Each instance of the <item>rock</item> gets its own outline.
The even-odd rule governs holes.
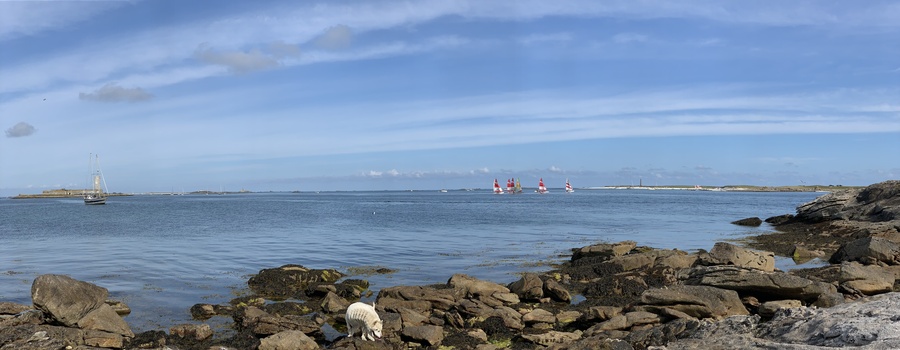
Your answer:
[[[38,309],[49,315],[54,319],[64,325],[71,327],[75,326],[80,319],[92,311],[105,304],[108,294],[108,290],[90,283],[76,280],[70,277],[62,275],[47,274],[38,276],[33,282],[31,290],[33,304]]]
[[[412,309],[422,313],[429,313],[433,308],[431,302],[424,300],[406,300],[387,297],[383,297],[381,293],[376,301],[376,308],[383,309],[387,311],[398,312],[399,309],[404,308]]]
[[[321,333],[321,327],[324,323],[324,319],[315,314],[306,316],[289,315],[285,316],[274,316],[254,306],[250,306],[241,310],[234,320],[239,324],[241,329],[246,329],[256,335],[262,335],[266,336],[271,335],[287,330],[299,330],[307,334],[316,334]]]
[[[795,219],[807,223],[813,223],[836,220],[843,220],[877,222],[882,222],[900,219],[900,180],[891,180],[871,185],[862,189],[830,193],[798,207]]]
[[[900,348],[900,330],[897,326],[896,310],[900,307],[900,293],[887,293],[880,295],[866,298],[828,308],[795,308],[778,310],[770,321],[760,324],[758,316],[735,316],[716,323],[704,323],[696,330],[665,346],[669,350],[687,349],[729,348],[803,349],[820,348],[857,347],[869,349],[893,349]]]
[[[614,306],[593,306],[588,309],[579,319],[579,321],[584,322],[591,322],[604,321],[610,319],[615,316],[621,315],[623,308]]]
[[[216,306],[211,304],[195,304],[189,309],[193,319],[200,320],[205,320],[217,315]]]
[[[616,330],[621,330],[629,327],[627,317],[623,315],[617,315],[607,320],[597,324],[587,329],[584,333],[584,335],[589,337],[592,336],[597,335],[605,331]]]
[[[757,227],[761,225],[763,221],[760,218],[756,217],[752,217],[743,219],[731,222],[731,224],[742,226],[744,226]]]
[[[112,307],[104,303],[80,319],[77,323],[78,327],[86,331],[96,330],[111,333],[130,338],[135,336],[134,335],[127,323],[114,311]]]
[[[581,334],[569,332],[549,331],[550,332],[537,334],[523,334],[522,338],[539,345],[546,346],[550,346],[556,344],[568,344],[581,338]]]
[[[840,265],[839,281],[842,287],[849,290],[856,291],[866,295],[873,295],[892,291],[895,280],[893,273],[877,266],[867,265],[863,265],[856,262],[845,262]]]
[[[571,301],[571,295],[567,289],[562,286],[555,280],[551,278],[549,278],[543,281],[543,295],[548,296],[553,300],[561,302],[570,303]]]
[[[660,316],[654,313],[643,311],[633,311],[625,314],[626,320],[629,327],[651,324],[656,324],[661,322],[662,320]]]
[[[737,293],[733,291],[705,286],[676,285],[668,288],[656,288],[645,291],[641,296],[641,303],[647,305],[662,306],[679,311],[696,318],[705,318],[709,317],[720,318],[735,315],[745,315],[749,313],[743,305]]]
[[[792,259],[797,263],[801,263],[806,262],[815,258],[819,258],[825,256],[825,253],[820,250],[810,250],[802,246],[795,244],[792,249],[791,254]]]
[[[556,323],[556,318],[553,313],[546,310],[540,309],[536,309],[527,313],[522,316],[522,321],[527,324],[540,323]]]
[[[763,317],[769,318],[773,317],[778,310],[788,308],[797,308],[802,306],[802,302],[798,300],[778,300],[774,301],[770,301],[762,303],[758,308],[758,314]]]
[[[428,316],[411,309],[404,308],[400,308],[398,311],[401,317],[403,327],[421,326],[428,320]]]
[[[301,331],[291,330],[286,330],[262,339],[258,348],[260,350],[312,350],[321,348],[316,342]]]
[[[31,310],[33,309],[31,306],[9,302],[0,302],[0,315],[15,315],[25,311]]]
[[[210,338],[213,334],[213,332],[209,325],[205,324],[181,324],[170,327],[170,333],[172,336],[176,336],[180,338],[185,338],[197,341],[202,341]]]
[[[544,296],[543,289],[544,284],[538,275],[531,273],[525,273],[520,279],[510,284],[507,289],[519,296],[520,299],[525,300],[539,300]]]
[[[86,330],[84,333],[84,344],[90,346],[104,348],[122,348],[124,345],[124,338],[118,334],[94,330]]]
[[[864,237],[844,244],[830,257],[829,262],[835,264],[847,261],[868,261],[875,260],[890,265],[900,265],[900,244],[884,238],[878,237]]]
[[[403,336],[417,342],[424,342],[431,346],[439,345],[444,338],[443,329],[438,326],[415,326],[413,327],[405,327],[402,331]]]
[[[321,310],[326,313],[335,314],[345,310],[350,306],[350,302],[346,300],[334,293],[328,292],[321,302]]]
[[[703,265],[731,265],[768,271],[774,271],[774,254],[770,252],[757,252],[742,248],[729,243],[717,242],[708,254],[701,254],[700,260]]]
[[[310,284],[317,282],[333,283],[345,275],[333,269],[320,270],[316,269],[309,269],[300,265],[294,265],[288,264],[278,268],[264,269],[254,276],[249,279],[248,285],[252,291],[267,298],[278,299],[299,298],[305,295],[305,291]]]
[[[790,214],[785,214],[783,215],[775,216],[765,219],[765,222],[776,226],[788,222],[794,218],[794,215]]]
[[[129,306],[123,302],[114,300],[106,300],[105,303],[111,307],[118,315],[122,316],[126,316],[130,314],[131,310]]]
[[[824,294],[837,294],[836,287],[826,283],[817,282],[801,277],[782,272],[767,272],[754,269],[749,269],[732,266],[699,266],[690,270],[684,284],[707,286],[731,290],[754,295],[759,295],[781,299],[796,299],[809,302],[814,301]]]
[[[594,257],[599,257],[602,261],[612,257],[616,257],[624,255],[632,250],[636,247],[636,242],[632,241],[624,241],[619,243],[609,244],[597,244],[580,248],[573,250],[573,255],[570,261],[575,261],[583,258]]]
[[[401,306],[413,309],[423,313],[428,313],[433,308],[443,310],[449,310],[457,304],[458,297],[450,290],[445,289],[439,290],[432,287],[412,286],[397,286],[382,289],[379,293],[376,303],[383,306],[382,298],[389,298],[393,299],[418,302],[423,301],[427,302],[427,305],[419,304],[415,308],[408,305]],[[475,281],[469,281],[473,284],[477,284]],[[489,296],[492,294],[484,294]]]
[[[524,329],[524,324],[522,320],[522,315],[515,310],[505,306],[503,307],[499,307],[493,310],[490,314],[490,316],[495,316],[501,318],[503,322],[506,327],[511,329],[520,330]]]
[[[448,285],[460,291],[468,298],[475,297],[480,295],[489,296],[496,292],[503,293],[507,293],[511,292],[508,288],[496,283],[477,279],[473,277],[463,274],[454,274],[448,281]]]
[[[578,319],[582,317],[582,313],[574,310],[568,311],[562,311],[555,315],[556,319],[559,324],[564,325],[577,321]]]

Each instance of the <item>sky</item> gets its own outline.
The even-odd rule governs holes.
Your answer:
[[[0,156],[0,196],[88,186],[90,154],[97,154],[110,191],[127,193],[206,190],[295,191],[489,188],[495,179],[519,178],[525,187],[535,187],[541,177],[550,188],[562,187],[567,177],[575,187],[622,185],[866,185],[900,177],[900,3],[893,1],[459,1],[0,1]]]

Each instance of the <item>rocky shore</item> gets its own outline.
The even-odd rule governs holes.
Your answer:
[[[351,279],[334,269],[316,270],[293,264],[262,270],[247,281],[252,294],[224,304],[195,304],[190,311],[196,323],[175,325],[168,329],[134,334],[122,316],[128,313],[127,306],[109,300],[106,288],[58,275],[41,275],[32,284],[32,306],[0,302],[0,349],[412,349],[697,349],[720,348],[811,349],[821,347],[863,346],[875,349],[900,348],[897,309],[900,305],[897,281],[900,276],[900,181],[890,181],[855,190],[832,193],[800,206],[794,214],[765,219],[778,231],[750,239],[742,246],[719,241],[710,250],[692,253],[639,246],[633,242],[597,244],[574,249],[570,260],[543,274],[526,273],[508,286],[459,274],[449,276],[446,284],[388,287],[373,294],[365,280]],[[373,299],[383,323],[384,338],[374,341],[346,337],[344,311],[353,301]],[[785,272],[775,269],[775,254],[803,259],[818,257],[829,262],[826,266]],[[214,316],[230,319],[231,329],[215,331],[205,322]],[[759,225],[762,220],[747,219],[734,224]]]

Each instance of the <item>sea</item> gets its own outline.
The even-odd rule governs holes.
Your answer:
[[[234,298],[250,294],[246,281],[261,270],[293,263],[317,269],[334,268],[356,278],[369,280],[373,299],[379,289],[392,286],[444,283],[454,274],[461,273],[503,284],[517,280],[522,272],[543,272],[570,258],[571,249],[597,243],[633,240],[639,245],[692,252],[711,249],[715,242],[731,241],[773,230],[766,224],[758,228],[731,225],[734,220],[794,213],[797,206],[824,194],[809,192],[726,192],[677,190],[581,189],[569,194],[553,189],[547,194],[528,193],[495,195],[486,190],[265,193],[190,195],[139,195],[110,198],[105,206],[85,206],[80,198],[46,199],[0,199],[0,301],[30,304],[30,288],[35,277],[44,274],[63,274],[107,288],[111,299],[123,301],[133,310],[125,319],[135,332],[166,329],[175,324],[201,322],[191,319],[189,308],[198,303],[224,304]],[[790,259],[779,258],[776,264],[782,271],[798,267]],[[391,269],[391,273],[375,273],[379,268]]]

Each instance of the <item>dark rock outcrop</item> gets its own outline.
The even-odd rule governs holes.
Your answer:
[[[744,226],[757,227],[761,225],[763,221],[758,217],[749,217],[751,218],[747,218],[738,220],[731,222],[731,224],[742,226]]]

